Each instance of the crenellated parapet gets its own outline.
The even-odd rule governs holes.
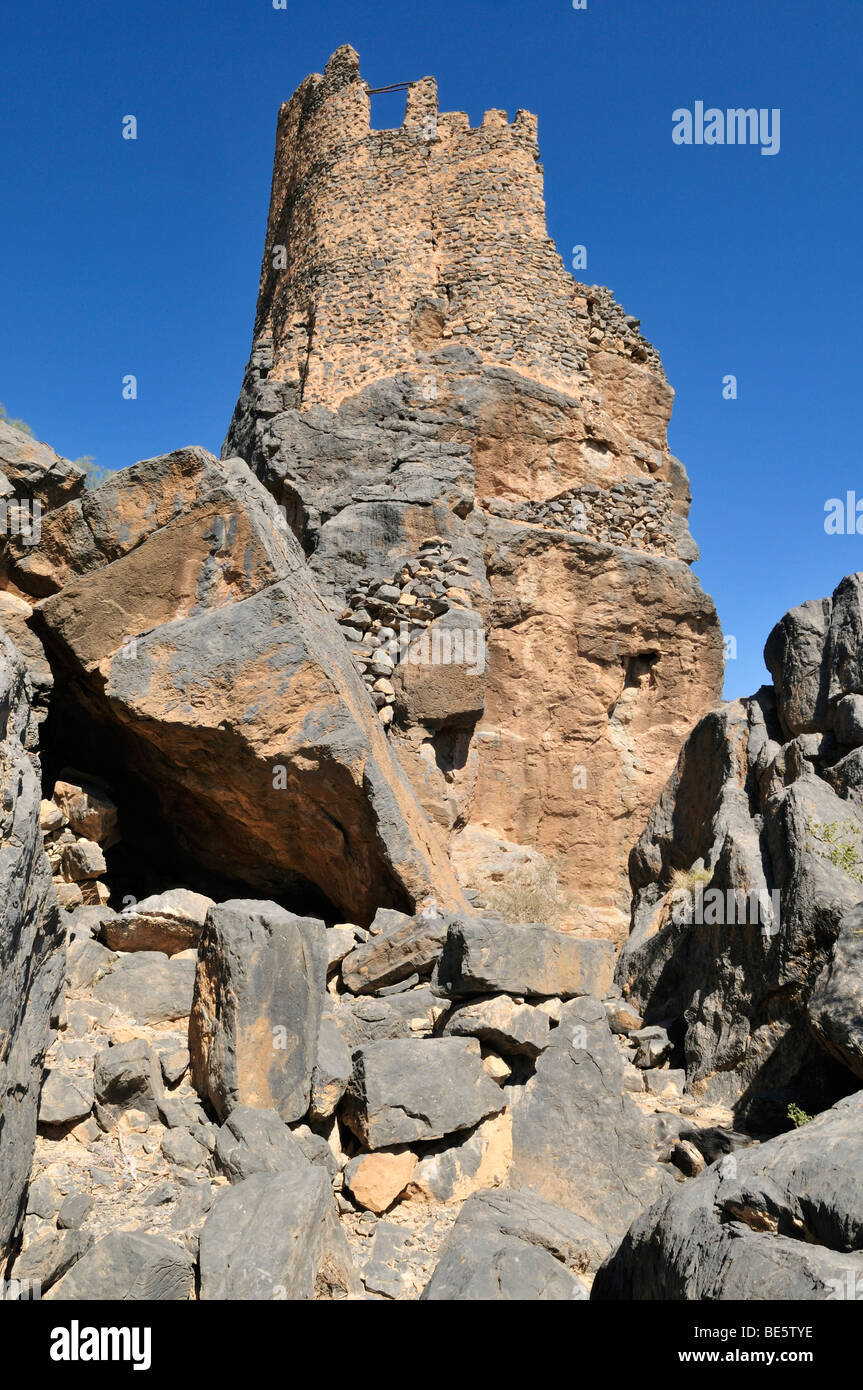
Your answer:
[[[372,130],[370,97],[355,50],[345,46],[332,56],[323,74],[308,77],[279,114],[273,182],[256,323],[256,343],[272,341],[270,361],[258,361],[258,381],[265,374],[281,408],[322,404],[334,407],[371,381],[400,372],[423,373],[429,351],[446,344],[471,347],[486,362],[512,367],[547,385],[572,392],[587,382],[591,321],[587,292],[567,271],[547,232],[535,115],[520,110],[511,123],[503,110],[488,110],[479,126],[471,127],[466,113],[440,113],[435,79],[427,77],[408,85],[404,122],[398,129]],[[612,348],[644,362],[652,352],[636,332],[628,331]]]

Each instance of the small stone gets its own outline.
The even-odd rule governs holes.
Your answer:
[[[117,1127],[121,1130],[136,1133],[145,1133],[149,1128],[152,1119],[144,1110],[136,1109],[130,1109],[123,1112],[119,1118]]]
[[[696,1176],[705,1169],[707,1165],[703,1156],[697,1147],[690,1141],[679,1138],[672,1148],[671,1157],[673,1163],[684,1173],[688,1176]]]
[[[163,1078],[167,1085],[174,1086],[179,1082],[189,1067],[190,1058],[188,1048],[178,1048],[159,1053],[159,1060]]]
[[[92,840],[80,839],[74,843],[64,846],[61,855],[62,870],[67,881],[79,883],[89,879],[97,879],[107,870],[104,855],[99,844]]]
[[[645,1073],[628,1062],[624,1062],[623,1075],[623,1086],[624,1090],[634,1093],[642,1093],[644,1090],[644,1083]]]
[[[67,911],[71,911],[83,905],[83,895],[78,884],[55,879],[54,884],[60,909]]]
[[[69,823],[61,808],[52,801],[42,799],[40,803],[40,826],[44,833],[51,833],[60,830]]]
[[[93,1198],[85,1193],[76,1193],[67,1197],[61,1205],[57,1218],[57,1224],[60,1229],[76,1230],[81,1226],[93,1209],[94,1205]]]
[[[207,1160],[207,1151],[187,1129],[171,1129],[161,1139],[161,1151],[167,1160],[178,1167],[194,1169],[203,1165]]]
[[[380,1152],[361,1156],[348,1163],[344,1171],[344,1184],[351,1193],[358,1205],[369,1211],[381,1213],[387,1210],[404,1190],[411,1178],[417,1163],[417,1155],[409,1149],[398,1152]]]
[[[502,1085],[508,1080],[512,1073],[510,1066],[498,1055],[490,1053],[483,1060],[483,1067],[486,1072],[493,1080]]]
[[[30,1183],[27,1198],[27,1215],[35,1215],[50,1220],[54,1219],[61,1201],[61,1196],[53,1180],[46,1172]]]
[[[647,1090],[651,1094],[658,1097],[679,1095],[683,1092],[686,1077],[684,1069],[669,1069],[649,1069],[643,1071]]]
[[[55,785],[53,799],[76,833],[109,848],[119,838],[116,831],[118,812],[116,805],[102,788],[86,781],[59,780]]]

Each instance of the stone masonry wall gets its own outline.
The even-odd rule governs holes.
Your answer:
[[[262,268],[255,336],[258,351],[250,385],[265,374],[272,406],[335,404],[373,380],[416,367],[418,353],[443,340],[481,342],[485,358],[511,366],[550,385],[570,390],[587,369],[587,345],[658,365],[657,355],[606,290],[589,290],[572,279],[547,233],[535,115],[520,110],[511,125],[503,111],[487,111],[481,126],[472,129],[465,113],[438,113],[436,82],[428,77],[410,87],[403,127],[391,131],[370,130],[370,100],[354,50],[342,49],[331,60],[323,77],[311,75],[280,110],[270,211]]]

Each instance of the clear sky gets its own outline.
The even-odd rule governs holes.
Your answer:
[[[248,356],[267,210],[277,106],[344,41],[356,46],[372,87],[435,74],[443,110],[467,110],[475,124],[488,107],[538,112],[550,231],[569,265],[575,243],[589,250],[583,281],[608,285],[659,349],[677,395],[669,440],[693,480],[692,528],[703,552],[697,570],[738,650],[728,667],[727,695],[749,694],[766,678],[760,653],[771,625],[793,604],[829,593],[844,574],[863,567],[863,538],[824,534],[825,501],[863,488],[860,446],[862,0],[589,0],[582,11],[566,0],[438,0],[428,5],[348,0],[207,0],[142,0],[136,4],[43,2],[4,8],[0,94],[4,195],[1,221],[0,401],[63,454],[115,468],[192,442],[219,451]],[[679,146],[672,142],[672,112],[696,103],[781,110],[780,153],[766,157],[757,146]],[[403,97],[375,97],[374,125],[400,124]],[[123,401],[120,383],[127,372],[139,378],[138,400]],[[132,113],[138,120],[138,140],[122,140],[122,118]],[[738,399],[723,400],[723,377],[737,376]]]

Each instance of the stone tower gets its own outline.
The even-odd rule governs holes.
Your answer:
[[[562,919],[578,930],[621,936],[629,920],[626,858],[693,722],[718,700],[724,651],[715,609],[688,566],[698,555],[687,528],[689,489],[683,466],[669,453],[666,434],[673,396],[658,355],[607,290],[576,283],[547,235],[535,116],[491,111],[475,129],[463,113],[439,113],[434,79],[411,83],[401,129],[371,130],[369,93],[354,50],[344,46],[281,107],[252,352],[224,451],[246,458],[283,507],[323,594],[336,613],[402,764],[467,883],[511,876],[548,859],[569,895]]]

